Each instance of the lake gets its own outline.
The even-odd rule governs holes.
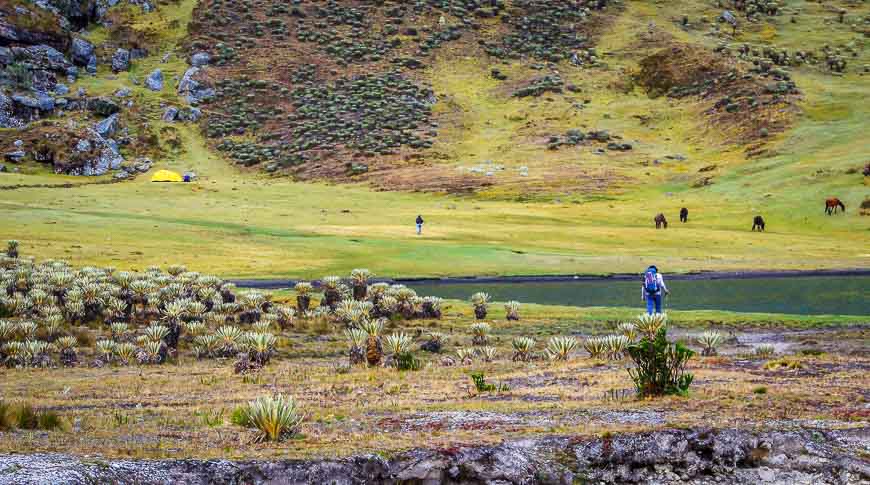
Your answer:
[[[825,276],[771,277],[743,279],[669,279],[665,276],[666,283],[672,294],[665,302],[665,309],[686,310],[721,310],[741,312],[809,314],[870,315],[870,276]],[[408,282],[407,286],[414,288],[420,295],[432,295],[444,298],[468,300],[476,291],[486,291],[496,301],[514,300],[529,303],[576,306],[590,306],[641,307],[641,276],[636,281],[624,280],[587,280],[497,283],[489,282]]]

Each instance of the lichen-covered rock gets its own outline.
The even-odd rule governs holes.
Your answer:
[[[115,72],[127,71],[130,67],[130,51],[124,49],[119,48],[115,52],[112,57],[112,70]]]
[[[96,61],[95,50],[94,45],[88,41],[79,37],[75,37],[72,42],[70,50],[70,54],[73,62],[74,63],[80,66],[87,66],[92,60]]]
[[[205,52],[197,52],[191,56],[190,63],[193,67],[202,67],[207,65],[210,63],[211,57],[209,53]]]
[[[119,105],[110,99],[102,97],[99,97],[88,100],[87,107],[90,111],[102,116],[109,116],[119,112],[121,108]]]
[[[119,114],[114,114],[101,121],[94,126],[94,131],[103,137],[112,136],[110,135],[114,134],[118,127],[118,122]]]
[[[175,121],[178,116],[179,110],[174,107],[167,107],[162,117],[162,121],[171,122]]]
[[[156,69],[151,72],[145,80],[145,86],[154,91],[162,91],[164,84],[164,77],[162,72],[160,69]]]

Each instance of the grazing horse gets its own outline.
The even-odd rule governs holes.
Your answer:
[[[759,232],[763,232],[765,229],[765,222],[762,216],[758,215],[756,217],[755,215],[753,222],[752,231],[756,231],[756,227],[757,228]]]
[[[656,229],[660,229],[662,228],[667,229],[668,224],[664,214],[660,213],[654,218]]]
[[[686,223],[688,219],[688,209],[684,207],[680,210],[679,216],[682,223]]]
[[[830,198],[826,200],[826,206],[825,211],[827,215],[831,215],[837,212],[839,206],[845,214],[845,206],[841,200],[837,198]]]

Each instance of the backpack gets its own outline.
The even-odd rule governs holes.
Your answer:
[[[659,289],[658,285],[656,271],[651,268],[646,271],[644,279],[644,287],[648,294],[653,294],[658,293]]]

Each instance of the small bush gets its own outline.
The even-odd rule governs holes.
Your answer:
[[[398,370],[407,371],[419,371],[422,367],[422,362],[418,359],[410,352],[404,352],[396,355],[396,365]]]
[[[10,431],[15,429],[36,430],[42,430],[49,431],[63,428],[64,424],[63,420],[56,412],[48,410],[38,410],[28,403],[14,404],[8,404],[0,401],[0,431]]]
[[[753,389],[752,392],[759,395],[765,394],[769,391],[768,390],[765,386],[758,386]]]
[[[470,377],[474,383],[476,388],[478,392],[499,392],[508,391],[509,387],[503,384],[491,384],[486,382],[485,376],[483,372],[474,372],[476,373],[471,373]]]
[[[651,340],[648,336],[644,336],[638,343],[628,346],[627,351],[629,355],[636,364],[635,368],[627,369],[635,384],[638,395],[642,397],[671,394],[686,395],[689,387],[693,380],[693,374],[685,372],[685,365],[695,353],[680,343],[670,343],[666,336],[667,331],[665,326],[661,325],[658,329],[655,338]]]

